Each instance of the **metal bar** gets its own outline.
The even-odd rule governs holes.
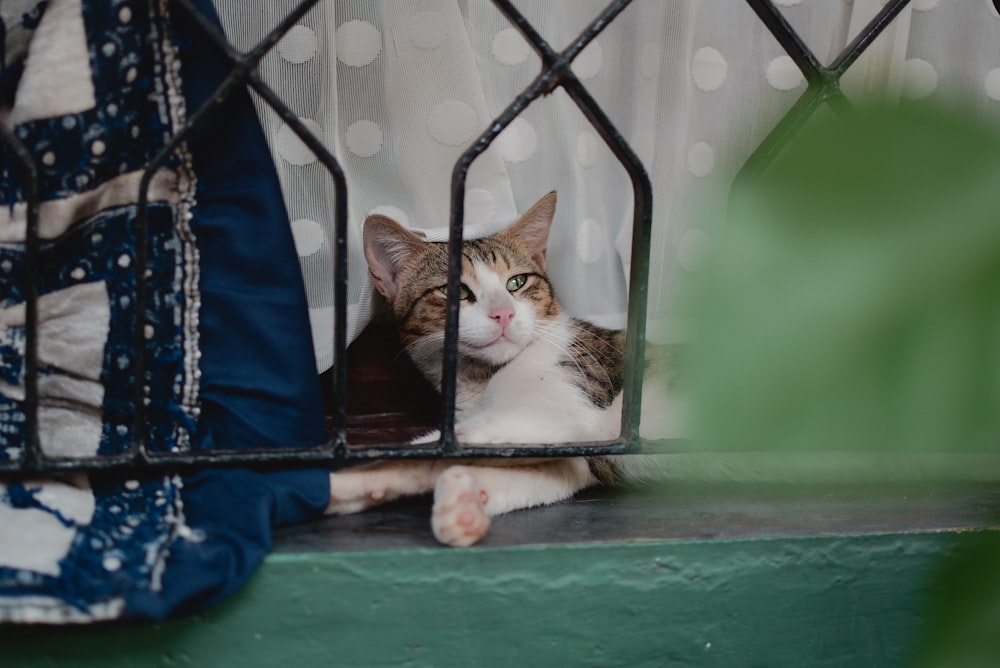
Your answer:
[[[139,212],[137,219],[137,264],[145,267],[148,211],[148,189],[152,176],[190,135],[197,128],[238,89],[249,83],[318,157],[334,176],[337,194],[338,235],[346,234],[346,181],[336,161],[321,143],[259,78],[250,65],[253,60],[241,58],[232,51],[224,37],[186,0],[174,0],[195,19],[195,24],[209,36],[219,48],[235,59],[237,65],[223,81],[205,104],[191,115],[185,124],[147,166],[140,183]],[[145,411],[141,404],[142,387],[137,388],[135,428],[137,443],[136,457],[144,461],[150,461],[158,456],[147,452],[143,446],[144,438],[140,431],[145,426]],[[346,368],[346,319],[338,314],[339,327],[335,327],[335,350],[342,361],[339,367]],[[335,441],[345,441],[346,409],[337,402],[340,409],[335,416]],[[137,311],[144,314],[145,296],[145,279],[141,271],[137,280]],[[280,38],[282,28],[286,31],[295,23],[287,18],[267,37],[272,45]],[[143,321],[137,322],[136,343],[143,346],[137,353],[138,369],[142,370],[142,353],[144,349],[142,334]],[[337,379],[338,396],[343,397],[346,392],[346,374],[342,371]],[[346,247],[342,250],[338,247],[338,271],[346,272]],[[316,0],[306,0],[298,8],[292,18],[298,18],[314,4]],[[341,308],[346,311],[346,285],[339,292]],[[261,58],[267,49],[254,49],[256,59]]]
[[[256,46],[244,55],[239,54],[218,29],[190,4],[190,0],[177,0],[192,17],[199,27],[238,69],[245,81],[317,157],[330,174],[334,184],[334,228],[335,236],[334,263],[334,361],[333,388],[334,396],[340,399],[334,402],[332,446],[339,451],[346,447],[347,342],[348,218],[346,177],[339,163],[326,147],[300,120],[260,77],[255,68],[257,63],[319,0],[304,0],[287,16]]]
[[[187,0],[174,0],[222,51],[234,67],[204,106],[197,110],[148,164],[140,181],[137,214],[134,226],[136,237],[136,303],[137,320],[135,333],[136,361],[135,415],[132,448],[120,455],[79,458],[44,458],[37,443],[37,326],[27,328],[26,395],[28,437],[24,456],[19,462],[0,462],[0,470],[33,473],[65,471],[98,471],[145,468],[234,465],[317,462],[331,463],[343,458],[346,439],[346,372],[347,194],[346,179],[336,160],[318,140],[259,78],[252,69],[261,56],[319,0],[306,0],[245,57],[236,53],[208,20]],[[335,290],[337,313],[334,343],[338,369],[335,379],[338,402],[334,418],[335,432],[333,443],[310,448],[208,453],[149,453],[145,446],[144,369],[145,364],[144,315],[147,300],[145,270],[148,265],[148,190],[152,177],[177,149],[237,88],[246,84],[252,86],[317,156],[331,173],[335,183],[335,223],[337,236]],[[11,135],[11,144],[26,166],[29,227],[26,257],[29,274],[26,289],[29,295],[37,289],[37,240],[38,198],[35,169],[30,155],[4,125],[3,136]],[[29,322],[37,322],[35,299],[29,297],[27,307]]]
[[[207,466],[299,466],[305,464],[331,466],[374,458],[487,457],[575,456],[632,452],[641,443],[644,451],[682,452],[691,450],[686,440],[641,441],[638,434],[646,308],[648,299],[649,243],[652,215],[652,189],[642,163],[572,71],[572,62],[587,45],[630,4],[630,0],[613,1],[564,51],[555,51],[509,0],[491,0],[539,55],[543,67],[533,82],[502,112],[456,162],[452,174],[449,252],[449,301],[447,313],[443,385],[442,438],[435,447],[387,445],[346,448],[346,393],[347,181],[336,159],[254,71],[261,57],[319,0],[304,0],[255,47],[243,55],[234,50],[220,31],[187,0],[173,0],[219,48],[233,68],[206,104],[191,115],[183,127],[151,161],[143,174],[137,220],[137,358],[143,363],[142,315],[145,310],[145,266],[148,262],[148,186],[153,175],[188,136],[240,86],[252,87],[330,171],[335,190],[335,358],[334,391],[336,395],[333,442],[318,447],[194,453],[146,453],[142,438],[127,454],[84,458],[46,458],[39,448],[37,416],[37,364],[38,208],[37,175],[32,157],[7,128],[0,127],[4,140],[13,147],[25,169],[28,228],[26,240],[28,323],[26,330],[26,405],[28,441],[21,461],[0,462],[0,472],[39,473],[69,471],[119,471],[140,468],[179,470]],[[633,184],[633,235],[629,298],[627,366],[621,439],[588,443],[459,447],[454,435],[454,419],[462,229],[464,224],[464,185],[472,163],[520,113],[534,101],[560,87],[568,93],[625,168]],[[847,105],[838,87],[841,76],[910,0],[891,0],[830,67],[823,67],[770,0],[746,0],[802,71],[809,85],[806,92],[749,159],[740,175],[759,173],[820,104]],[[138,372],[136,437],[144,432],[138,416],[143,413],[142,374]]]
[[[840,79],[860,56],[908,4],[911,0],[890,0],[838,56],[829,67],[822,65],[797,34],[771,0],[745,0],[779,42],[803,73],[808,83],[808,89],[752,154],[738,174],[737,182],[752,180],[762,173],[787,142],[822,104],[828,104],[839,113],[848,113],[852,107],[840,89]]]
[[[274,28],[253,48],[244,54],[238,52],[212,22],[187,0],[172,0],[188,14],[204,34],[209,37],[225,56],[230,63],[238,69],[248,72],[256,67],[260,59],[306,14],[317,4],[320,0],[303,0]]]
[[[24,428],[25,440],[20,461],[26,466],[38,466],[46,461],[46,456],[42,449],[39,436],[38,403],[38,304],[40,277],[39,256],[39,198],[38,171],[32,154],[9,127],[0,121],[0,137],[13,151],[20,165],[24,182],[24,193],[26,204],[24,292],[25,315],[24,392],[23,410],[25,415]]]
[[[494,4],[522,33],[543,59],[543,69],[535,79],[490,125],[457,160],[452,173],[450,229],[448,245],[449,265],[442,387],[441,454],[452,454],[460,449],[454,434],[457,382],[459,303],[464,214],[464,194],[467,175],[474,160],[486,150],[501,132],[535,100],[560,86],[564,88],[622,163],[633,180],[636,204],[633,232],[645,237],[647,246],[639,253],[639,267],[632,266],[642,277],[642,304],[634,307],[642,310],[643,325],[637,325],[640,335],[644,330],[645,296],[648,261],[642,262],[643,254],[648,258],[648,237],[651,218],[651,187],[641,163],[607,117],[572,72],[571,65],[574,58],[630,4],[632,0],[615,0],[562,52],[556,53],[509,0],[493,0]],[[622,412],[634,421],[628,432],[638,434],[638,398],[641,394],[642,364],[627,364],[626,379],[626,410]],[[628,359],[633,360],[636,354],[641,363],[644,342],[630,334],[628,340]],[[630,298],[630,317],[634,300]]]
[[[454,454],[459,447],[454,433],[457,385],[459,306],[458,296],[460,291],[464,218],[464,197],[467,174],[474,160],[485,151],[501,132],[534,100],[553,89],[551,66],[542,71],[536,78],[490,125],[457,160],[452,172],[448,250],[448,273],[444,347],[441,389],[442,407],[439,447],[442,454]],[[508,0],[494,0],[494,4],[520,28],[525,31],[525,36],[545,61],[554,61],[554,52],[548,44],[530,25]]]
[[[571,66],[578,54],[630,4],[632,0],[620,0],[609,5],[560,56],[554,65],[560,68],[555,74],[556,81],[571,98],[612,151],[629,176],[633,187],[633,214],[628,305],[628,317],[623,405],[620,435],[629,451],[638,450],[644,359],[646,316],[648,301],[648,282],[652,213],[652,187],[644,165],[610,119],[573,72]]]
[[[148,190],[154,175],[189,137],[195,129],[239,87],[243,85],[250,71],[248,62],[236,66],[217,88],[208,101],[188,118],[186,122],[148,163],[140,180],[136,217],[134,223],[134,232],[136,236],[136,290],[135,301],[136,325],[134,335],[136,384],[133,394],[134,407],[133,428],[133,442],[129,452],[136,462],[149,462],[151,457],[147,447],[144,375],[146,350],[144,334],[147,293],[145,270],[148,265]],[[197,25],[206,26],[211,34],[211,24],[186,0],[173,0],[177,5],[190,14]]]
[[[911,0],[889,0],[886,4],[868,24],[858,34],[837,58],[829,69],[831,73],[835,73],[838,79],[845,73],[857,59],[881,34],[890,23],[898,16]]]
[[[492,0],[493,4],[505,17],[525,38],[542,60],[542,70],[551,69],[559,55],[516,8],[510,0]]]
[[[652,187],[644,165],[586,89],[574,75],[564,82],[564,88],[605,141],[629,175],[633,188],[633,213],[628,304],[628,309],[621,435],[629,445],[631,451],[639,448],[639,429],[645,361],[645,337],[649,290],[649,265],[653,202]]]
[[[775,7],[771,0],[746,0],[748,4],[795,63],[806,79],[810,87],[818,85],[825,86],[836,83],[836,78],[818,59],[788,22],[783,13]]]
[[[333,446],[338,449],[346,448],[347,344],[347,327],[348,237],[348,197],[346,177],[337,160],[319,140],[261,79],[256,72],[251,72],[248,81],[250,85],[320,160],[332,177],[335,189],[334,220],[336,245],[334,256],[334,302],[335,310],[334,333],[334,395],[337,399],[334,403],[333,423],[334,431]]]
[[[735,179],[736,183],[740,183],[754,180],[762,174],[793,135],[797,133],[818,107],[822,105],[826,99],[823,88],[818,87],[808,89],[795,103],[790,110],[778,123],[745,162]]]
[[[179,471],[210,467],[221,468],[231,467],[264,468],[271,470],[307,466],[321,466],[330,468],[377,459],[433,459],[442,457],[441,449],[409,446],[376,446],[350,449],[337,453],[327,448],[284,448],[247,451],[209,451],[193,453],[151,453],[139,463],[130,454],[77,458],[50,458],[38,465],[13,465],[9,462],[0,462],[0,473],[39,474],[79,472],[106,472],[117,473],[154,470]],[[596,441],[571,444],[514,446],[465,447],[447,456],[456,459],[507,458],[526,458],[623,454],[633,451],[625,443],[614,441]],[[673,443],[683,446],[684,440],[658,442],[658,452],[685,451],[683,447],[673,448]]]

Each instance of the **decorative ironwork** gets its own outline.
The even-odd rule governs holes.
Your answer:
[[[143,323],[139,318],[135,335],[137,354],[135,440],[129,452],[115,457],[57,458],[43,454],[38,436],[38,303],[39,201],[36,159],[9,129],[0,123],[0,140],[10,148],[23,173],[27,208],[26,260],[25,441],[21,458],[0,463],[0,471],[24,474],[152,468],[180,470],[211,466],[336,466],[353,461],[375,458],[570,456],[649,451],[677,451],[684,448],[676,442],[643,443],[639,429],[653,196],[649,179],[638,157],[570,68],[581,51],[630,5],[632,0],[615,0],[563,51],[555,51],[509,0],[491,0],[541,58],[541,72],[461,155],[452,172],[447,324],[442,395],[441,438],[436,445],[419,447],[395,445],[349,448],[346,435],[347,355],[347,181],[337,160],[257,74],[257,62],[320,0],[303,0],[259,44],[246,53],[237,52],[215,26],[187,0],[172,0],[172,8],[186,12],[232,68],[205,105],[198,110],[144,170],[135,228],[139,244],[136,261],[136,311],[142,314],[146,299],[148,188],[153,175],[178,147],[240,87],[250,87],[312,151],[328,171],[335,188],[334,309],[333,435],[330,441],[312,448],[186,453],[152,453],[147,448],[142,376],[144,362]],[[627,365],[621,436],[616,441],[510,447],[461,447],[454,432],[459,294],[465,182],[470,166],[514,119],[537,99],[559,88],[569,95],[620,162],[632,181],[634,210],[628,319]],[[745,0],[804,74],[808,88],[745,164],[740,176],[748,179],[759,173],[816,109],[826,103],[841,113],[850,107],[840,88],[840,78],[911,0],[891,0],[829,66],[823,66],[770,0]]]

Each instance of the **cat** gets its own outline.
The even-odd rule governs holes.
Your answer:
[[[556,193],[545,195],[511,226],[493,236],[464,242],[461,281],[456,400],[456,436],[462,444],[551,443],[610,440],[619,437],[625,362],[625,332],[604,329],[565,314],[545,273],[547,244],[556,206]],[[486,534],[492,516],[518,509],[558,502],[589,486],[643,478],[650,472],[640,456],[595,456],[541,459],[385,461],[332,473],[329,514],[350,514],[402,496],[434,492],[431,525],[436,540],[451,546],[470,546]],[[435,387],[441,387],[448,262],[446,244],[425,241],[388,217],[373,214],[364,222],[364,251],[376,289],[387,301],[397,323],[401,342],[413,362]]]

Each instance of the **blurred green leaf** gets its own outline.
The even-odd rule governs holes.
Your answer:
[[[927,614],[917,653],[917,668],[996,668],[1000,663],[1000,553],[1000,532],[990,531],[966,535],[942,566],[930,589]]]
[[[706,448],[728,450],[996,451],[1000,434],[1000,137],[984,126],[953,113],[926,109],[870,111],[814,124],[797,137],[763,178],[736,192],[712,258],[689,297],[696,313],[693,360],[695,433]]]
[[[694,433],[703,448],[726,451],[928,453],[1000,452],[1000,139],[994,130],[960,114],[924,108],[901,111],[879,110],[813,124],[793,142],[763,178],[735,193],[711,260],[688,296],[695,323],[690,369]],[[993,668],[1000,665],[1000,532],[984,531],[964,537],[933,583],[918,659],[919,668]]]

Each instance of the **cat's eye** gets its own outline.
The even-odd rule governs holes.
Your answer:
[[[463,283],[459,285],[459,300],[464,301],[472,298],[472,294],[468,286]],[[439,288],[442,294],[447,295],[447,284]]]
[[[506,282],[506,287],[509,292],[515,292],[525,285],[528,277],[524,274],[520,274],[512,277]]]

